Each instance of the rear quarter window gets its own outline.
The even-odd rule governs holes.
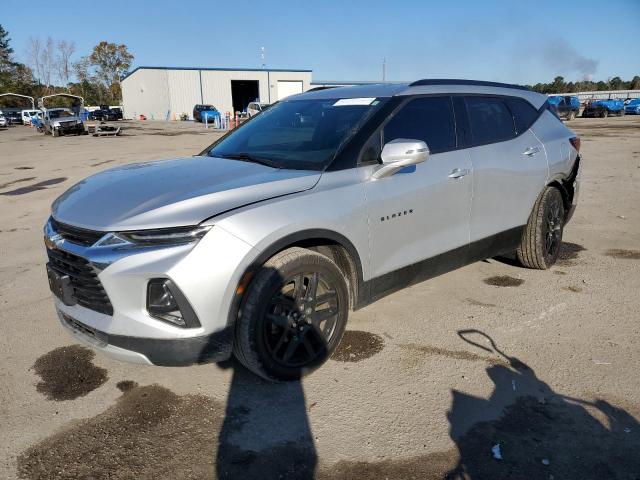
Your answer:
[[[513,116],[516,132],[519,135],[525,131],[534,123],[538,116],[538,111],[527,101],[521,98],[512,97],[505,100]]]
[[[473,144],[482,144],[493,143],[508,140],[516,136],[514,121],[513,117],[504,100],[498,97],[491,97],[473,96],[465,98],[470,125]]]

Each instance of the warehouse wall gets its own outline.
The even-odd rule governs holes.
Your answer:
[[[179,118],[180,114],[187,113],[191,119],[194,104],[213,104],[221,112],[233,112],[231,88],[231,80],[255,80],[259,82],[260,102],[274,102],[280,99],[277,80],[302,81],[303,91],[310,89],[311,72],[286,72],[202,70],[139,69],[122,81],[122,89],[124,113],[126,118],[133,118],[143,114],[150,119],[161,120]],[[200,76],[202,81],[202,93],[200,87]]]

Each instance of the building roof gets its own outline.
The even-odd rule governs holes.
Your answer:
[[[262,72],[284,72],[307,73],[311,73],[313,70],[299,69],[283,69],[261,68],[238,68],[216,67],[178,67],[156,66],[139,66],[132,71],[126,74],[121,80],[122,81],[130,76],[137,71],[142,69],[153,70],[191,70],[214,71],[239,71]]]

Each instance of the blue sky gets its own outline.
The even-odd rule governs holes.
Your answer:
[[[457,77],[523,83],[550,81],[558,73],[573,81],[591,75],[598,80],[617,75],[625,79],[640,74],[640,0],[580,1],[454,1],[440,2],[418,1],[276,1],[266,2],[235,0],[221,1],[134,1],[108,0],[109,10],[87,1],[76,11],[70,6],[34,8],[39,2],[1,0],[0,5],[0,23],[10,32],[17,57],[25,63],[29,36],[74,41],[78,51],[75,56],[87,54],[95,44],[102,40],[126,44],[135,56],[134,65],[224,67],[260,67],[259,49],[264,45],[268,67],[313,69],[313,80],[381,80],[382,59],[387,58],[387,80],[410,80],[420,78]]]

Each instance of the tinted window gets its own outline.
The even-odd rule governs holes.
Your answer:
[[[527,100],[512,97],[506,99],[507,104],[513,116],[517,134],[520,134],[528,129],[538,117],[538,112]]]
[[[406,104],[387,124],[384,129],[384,142],[387,143],[398,138],[424,140],[432,152],[436,152],[456,148],[456,141],[455,126],[452,103],[450,97],[425,97],[415,99]]]
[[[475,97],[465,97],[469,119],[471,127],[473,143],[480,144],[503,141],[515,137],[515,132],[513,118],[502,98],[474,96]]]

